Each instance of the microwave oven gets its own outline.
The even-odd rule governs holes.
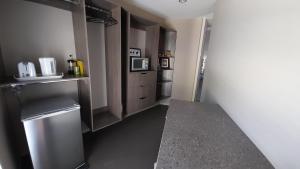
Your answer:
[[[149,70],[149,58],[135,57],[131,57],[131,66],[130,71],[144,71]]]

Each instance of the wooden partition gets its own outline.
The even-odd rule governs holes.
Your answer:
[[[106,57],[107,69],[107,73],[108,81],[107,79],[108,93],[108,105],[111,112],[112,113],[116,116],[121,119],[122,117],[122,71],[121,73],[122,64],[121,51],[122,53],[121,32],[121,23],[122,25],[121,16],[121,7],[118,7],[111,10],[114,18],[118,21],[118,24],[113,25],[106,28]]]
[[[87,33],[86,17],[85,10],[85,0],[80,0],[80,4],[79,5],[72,8],[73,10],[72,14],[74,31],[74,36],[76,51],[76,57],[84,62],[85,72],[86,76],[90,77],[90,73],[89,54],[88,50]],[[79,100],[81,107],[81,114],[82,118],[88,126],[91,129],[93,125],[91,103],[91,86],[90,79],[86,79],[88,80],[78,82]]]

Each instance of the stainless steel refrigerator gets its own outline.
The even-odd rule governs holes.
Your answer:
[[[25,130],[29,150],[34,169],[73,169],[85,166],[82,136],[81,127],[80,106],[72,99],[65,97],[57,97],[59,98],[54,98],[36,101],[23,106],[22,115],[22,120]]]

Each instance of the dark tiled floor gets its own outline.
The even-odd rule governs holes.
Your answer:
[[[86,158],[90,166],[90,169],[153,169],[154,162],[156,161],[160,144],[162,134],[165,121],[166,112],[169,107],[160,105],[130,117],[119,123],[105,129],[92,134],[88,133],[84,135],[84,141],[86,154]]]

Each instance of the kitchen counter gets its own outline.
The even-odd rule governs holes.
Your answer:
[[[250,140],[221,108],[217,105],[213,105],[189,102],[172,100],[167,115],[159,152],[156,169],[272,169],[274,168]]]

